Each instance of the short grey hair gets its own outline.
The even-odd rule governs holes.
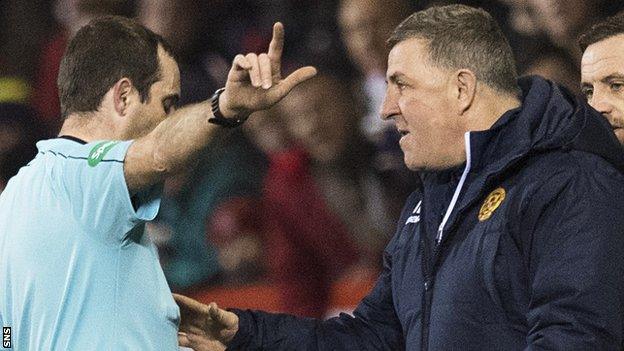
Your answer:
[[[514,94],[518,94],[517,75],[514,57],[508,42],[497,23],[490,14],[483,10],[463,5],[449,5],[447,6],[433,7],[414,13],[397,26],[388,40],[389,45],[393,46],[407,39],[416,38],[427,40],[429,48],[429,57],[436,66],[448,69],[468,69],[475,73],[476,77],[495,90]]]

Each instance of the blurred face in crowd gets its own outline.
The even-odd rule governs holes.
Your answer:
[[[98,16],[110,14],[126,16],[130,16],[129,10],[133,7],[124,0],[56,0],[54,7],[54,15],[57,21],[73,34],[74,34],[91,20]]]
[[[163,36],[175,49],[177,53],[185,53],[193,48],[200,36],[197,32],[203,20],[201,9],[201,2],[197,1],[183,0],[140,0],[138,8],[138,20],[149,29]]]
[[[344,0],[341,5],[339,15],[339,22],[344,43],[351,58],[365,74],[376,73],[382,74],[385,69],[387,50],[386,39],[405,14],[401,12],[397,17],[392,15],[400,11],[400,1],[360,0]]]
[[[526,0],[538,24],[546,33],[555,44],[575,38],[578,31],[585,25],[587,20],[596,12],[595,4],[595,0]]]
[[[158,53],[160,64],[160,80],[154,83],[150,88],[148,99],[144,102],[140,102],[138,92],[134,88],[133,97],[134,104],[129,107],[129,114],[128,123],[125,129],[124,135],[124,139],[133,139],[145,135],[151,131],[171,113],[175,110],[176,105],[180,92],[180,75],[178,66],[175,60],[159,45]]]
[[[406,165],[412,170],[435,170],[444,169],[459,165],[465,161],[464,148],[464,127],[461,123],[462,119],[451,111],[453,92],[451,74],[446,70],[437,67],[430,62],[427,42],[421,39],[411,38],[398,43],[389,51],[387,77],[388,85],[381,113],[383,119],[393,119],[401,136],[400,143]]]
[[[624,144],[624,34],[620,34],[600,41],[588,46],[583,55],[581,66],[581,89],[591,106],[603,114],[611,124],[620,143]]]
[[[338,81],[324,77],[317,77],[294,89],[281,105],[287,128],[292,137],[300,143],[305,148],[312,158],[318,162],[325,163],[332,162],[344,153],[351,137],[355,134],[357,126],[353,110],[354,103],[349,99],[349,94],[345,93],[346,86]]]
[[[536,22],[536,20],[531,8],[526,0],[498,0],[502,3],[506,5],[509,9],[508,21],[514,31],[524,35],[536,35],[539,31],[539,26]]]

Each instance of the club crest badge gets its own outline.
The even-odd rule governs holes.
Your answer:
[[[501,186],[493,191],[488,195],[480,209],[478,217],[479,221],[484,221],[490,218],[493,213],[505,199],[506,193],[505,191]]]

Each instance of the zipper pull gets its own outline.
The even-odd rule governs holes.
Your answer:
[[[439,228],[437,233],[436,242],[436,246],[439,245],[442,239],[443,233],[443,229],[441,228]]]

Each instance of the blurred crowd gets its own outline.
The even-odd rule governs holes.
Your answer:
[[[175,49],[181,72],[182,94],[180,106],[208,99],[223,84],[232,58],[239,53],[264,51],[270,39],[272,22],[283,21],[286,31],[284,66],[287,71],[305,64],[317,66],[320,76],[300,86],[273,109],[256,113],[241,129],[221,133],[195,166],[166,181],[162,206],[158,219],[148,225],[148,231],[160,249],[161,262],[172,290],[187,293],[222,286],[231,288],[260,283],[271,284],[279,293],[281,311],[316,317],[328,314],[331,290],[336,281],[374,276],[380,265],[382,251],[393,232],[403,201],[418,184],[418,177],[404,167],[395,128],[378,117],[385,89],[386,39],[393,27],[414,11],[437,4],[460,3],[484,8],[497,18],[515,53],[520,73],[544,75],[578,94],[580,53],[576,40],[579,34],[593,23],[624,8],[620,1],[600,0],[509,0],[487,1],[347,0],[210,0],[3,0],[0,4],[0,191],[12,176],[35,155],[35,141],[56,136],[61,124],[56,84],[59,63],[68,40],[83,25],[96,16],[111,14],[133,17],[168,40]]]

